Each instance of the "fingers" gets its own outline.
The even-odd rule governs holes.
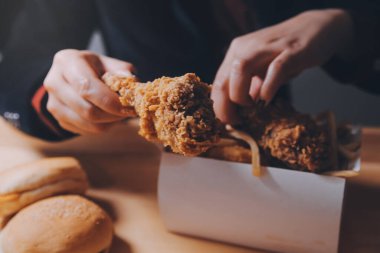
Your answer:
[[[260,93],[263,82],[263,80],[258,76],[254,76],[253,78],[252,76],[249,92],[249,94],[251,98],[254,102],[257,102],[260,98]]]
[[[261,76],[264,68],[278,53],[276,52],[276,48],[270,48],[270,47],[266,49],[258,48],[252,52],[250,54],[249,58],[241,58],[235,57],[231,64],[229,80],[229,93],[231,101],[238,105],[245,106],[251,105],[253,102],[252,96],[250,94],[252,82],[252,78],[256,76]],[[255,78],[253,83],[255,86],[259,84]]]
[[[252,101],[249,95],[250,84],[252,72],[253,70],[250,62],[243,60],[239,59],[235,59],[232,63],[229,79],[229,94],[230,100],[234,103],[241,105],[251,105]]]
[[[129,75],[133,67],[131,64],[118,60],[107,57],[100,56],[91,52],[68,49],[60,51],[55,55],[52,66],[44,82],[45,87],[49,95],[48,105],[52,114],[58,121],[63,128],[76,133],[97,133],[108,128],[112,122],[117,122],[128,116],[125,113],[117,95],[108,88],[99,78],[107,71],[115,72],[120,71]]]
[[[79,54],[79,59],[83,59],[88,66],[94,71],[97,76],[102,76],[105,72],[106,71],[105,68],[104,63],[101,61],[99,56],[95,54],[90,51],[81,51]]]
[[[301,52],[293,50],[285,50],[277,57],[271,62],[269,66],[263,83],[260,92],[260,98],[268,103],[267,104],[271,101],[282,84],[286,82],[301,71],[299,62],[301,57]]]
[[[231,56],[231,52],[229,51],[226,56],[223,62],[216,75],[213,85],[211,93],[211,98],[213,101],[213,107],[216,115],[219,120],[224,123],[236,124],[239,122],[239,118],[236,112],[236,106],[229,98],[229,88],[228,84],[229,74],[229,64]]]
[[[100,56],[100,58],[103,63],[105,70],[113,73],[128,76],[133,75],[135,72],[136,74],[136,68],[130,63],[120,60],[117,59],[104,56]]]
[[[110,122],[121,121],[124,117],[112,115],[101,110],[95,106],[78,95],[69,84],[65,82],[62,77],[58,77],[54,78],[54,85],[48,85],[53,82],[48,82],[45,85],[45,89],[52,95],[58,98],[63,98],[68,107],[70,108],[81,117],[89,122],[96,123],[105,123]]]
[[[237,115],[236,106],[246,106],[250,105],[259,98],[262,81],[259,77],[263,71],[261,66],[266,64],[272,55],[273,57],[273,52],[269,50],[260,50],[251,54],[250,59],[231,57],[232,53],[228,53],[223,63],[219,69],[215,79],[211,95],[214,102],[214,109],[217,117],[224,123],[237,124],[240,120]]]
[[[112,124],[104,123],[91,123],[85,120],[72,110],[63,102],[54,96],[49,94],[49,99],[47,104],[47,108],[50,113],[56,118],[61,127],[71,132],[83,135],[86,134],[97,134],[103,132],[112,126]]]
[[[217,117],[220,120],[224,123],[228,123],[235,124],[239,123],[240,120],[236,112],[236,104],[232,103],[230,99],[229,98],[229,93],[228,89],[227,82],[223,82],[221,83],[217,81],[215,81],[213,85],[211,96],[211,98],[214,102],[213,106]]]
[[[79,57],[70,67],[66,67],[63,71],[63,77],[66,82],[74,89],[77,94],[85,100],[91,103],[103,111],[113,115],[120,116],[124,116],[123,109],[117,95],[108,88],[99,78],[99,69],[95,70],[91,68],[85,59]]]
[[[251,60],[235,60],[231,61],[226,58],[218,72],[212,92],[211,98],[214,100],[214,109],[217,116],[222,122],[234,124],[239,121],[236,114],[236,109],[237,105],[246,106],[263,99],[267,104],[271,101],[281,85],[303,70],[301,66],[308,66],[305,62],[301,62],[303,55],[302,48],[291,48],[283,51],[279,54],[276,50],[264,50],[251,54]],[[226,67],[229,61],[232,63],[230,68]]]

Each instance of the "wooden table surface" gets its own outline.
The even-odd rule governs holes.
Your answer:
[[[92,185],[88,195],[109,212],[114,221],[116,234],[111,253],[163,253],[180,252],[235,253],[264,252],[259,250],[251,249],[183,236],[167,232],[160,218],[156,195],[158,172],[160,153],[158,148],[146,142],[136,135],[136,121],[116,127],[108,133],[98,136],[86,136],[59,143],[47,143],[27,136],[12,128],[0,118],[0,171],[47,156],[63,156],[68,155],[78,157],[88,174]],[[340,252],[380,253],[380,129],[372,128],[364,128],[362,146],[362,167],[360,175],[349,180],[346,191],[340,239]]]

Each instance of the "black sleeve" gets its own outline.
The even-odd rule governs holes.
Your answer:
[[[380,1],[363,0],[361,1],[346,0],[344,1],[336,1],[339,3],[335,7],[347,9],[352,17],[354,28],[354,58],[348,62],[336,56],[333,57],[323,66],[326,71],[341,82],[354,84],[360,88],[372,93],[380,94],[380,69],[376,64],[380,58]]]
[[[13,25],[9,36],[3,50],[3,59],[0,63],[0,112],[3,117],[11,121],[25,132],[38,137],[50,140],[56,140],[71,136],[69,132],[61,131],[58,135],[43,123],[41,119],[30,103],[38,88],[42,86],[45,77],[51,65],[55,53],[60,50],[69,48],[84,49],[88,46],[89,39],[97,24],[95,1],[89,0],[27,0]],[[49,113],[43,108],[43,113],[59,128],[57,124]],[[41,101],[46,103],[46,95]]]
[[[13,21],[15,17],[16,17],[24,2],[24,0],[0,0],[0,48],[2,48],[4,44],[6,39],[9,35],[10,28]]]

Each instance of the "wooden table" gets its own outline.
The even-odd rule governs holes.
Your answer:
[[[136,122],[132,121],[128,124],[116,127],[106,134],[99,136],[87,136],[59,143],[47,143],[27,136],[14,129],[0,119],[0,171],[24,163],[48,156],[59,156],[70,155],[78,158],[88,173],[92,185],[89,196],[106,209],[114,219],[116,235],[111,253],[165,253],[178,252],[237,253],[260,252],[264,251],[251,249],[183,236],[167,232],[160,218],[156,195],[157,182],[160,153],[157,147],[142,140],[136,133]],[[360,175],[349,180],[345,199],[340,242],[340,252],[348,253],[355,252],[365,253],[380,252],[380,129],[370,128],[363,129],[362,168]]]

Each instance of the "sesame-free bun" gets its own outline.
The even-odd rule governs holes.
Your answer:
[[[24,207],[39,200],[58,194],[83,194],[88,187],[88,182],[87,177],[77,160],[71,157],[61,157],[57,158],[47,158],[23,165],[18,166],[7,170],[0,173],[0,230],[8,219]]]
[[[2,232],[0,240],[0,245],[4,253],[96,253],[107,252],[111,244],[113,235],[113,227],[112,222],[108,215],[98,206],[94,203],[78,195],[65,195],[52,197],[42,200],[28,206],[15,215],[8,223]]]

